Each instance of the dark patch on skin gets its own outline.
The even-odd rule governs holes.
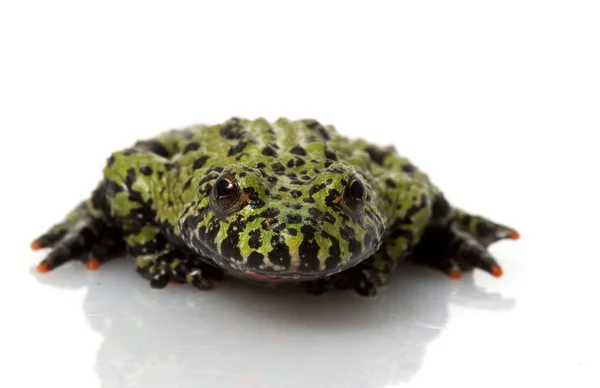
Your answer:
[[[164,164],[166,171],[170,171],[174,169],[178,169],[179,167],[180,166],[176,163],[172,162],[168,162]]]
[[[193,177],[191,177],[187,179],[183,187],[183,191],[186,191],[190,189],[188,188],[190,188]]]
[[[383,165],[385,157],[389,154],[388,153],[375,146],[368,146],[364,149],[369,155],[371,159],[372,160],[379,165]]]
[[[286,219],[287,223],[290,224],[297,224],[302,222],[302,216],[298,214],[287,214]]]
[[[329,250],[329,255],[325,262],[325,266],[327,270],[333,269],[337,267],[341,262],[341,251],[340,247],[339,240],[325,231],[322,232],[323,237],[328,238],[331,243]]]
[[[249,154],[245,152],[243,152],[239,154],[235,157],[236,161],[240,161],[243,156],[249,156]]]
[[[200,143],[196,141],[194,141],[189,143],[184,147],[184,148],[182,152],[184,155],[192,151],[195,151],[199,149],[200,147]]]
[[[287,232],[290,236],[296,236],[298,234],[298,230],[294,228],[289,228],[288,227]]]
[[[308,143],[312,143],[317,141],[317,140],[316,136],[310,135],[312,136],[308,136],[305,141]]]
[[[318,184],[314,185],[310,188],[308,193],[311,197],[317,193],[318,192],[324,189],[327,186],[324,184]]]
[[[299,145],[295,145],[290,151],[291,154],[302,156],[306,156],[307,154],[306,150],[302,147]]]
[[[266,177],[270,176],[266,170],[261,168],[262,169],[258,169],[258,170],[260,173],[262,177],[266,178]]]
[[[286,243],[284,238],[280,235],[274,235],[271,239],[271,246],[273,250],[269,254],[269,260],[273,263],[277,265],[281,266],[285,268],[289,268],[291,261],[291,257],[289,252],[289,248]]]
[[[262,243],[261,238],[261,233],[259,229],[255,229],[251,231],[250,230],[249,235],[248,245],[250,248],[259,249]]]
[[[302,241],[299,247],[300,265],[300,270],[313,272],[319,270],[319,266],[318,253],[320,248],[315,238],[315,228],[309,225],[303,225],[300,229],[303,235]]]
[[[162,157],[167,158],[171,156],[169,152],[165,146],[160,142],[156,140],[142,140],[135,143],[135,148],[146,150],[151,153],[158,155]],[[177,152],[177,150],[174,151]]]
[[[416,172],[416,167],[414,165],[410,164],[405,164],[407,165],[403,165],[401,169],[405,172],[408,173],[412,173]]]
[[[336,220],[334,216],[327,212],[323,212],[318,209],[314,208],[309,208],[308,211],[311,216],[316,220],[314,221],[320,221],[322,220],[331,224],[335,224]]]
[[[206,162],[209,158],[208,156],[204,155],[195,160],[193,164],[193,168],[194,170],[202,168]]]
[[[273,148],[270,146],[265,146],[261,152],[262,155],[273,157],[277,157],[278,155],[274,148]]]
[[[127,170],[127,173],[125,181],[129,194],[129,199],[135,202],[142,204],[144,204],[144,202],[141,193],[133,189],[133,185],[137,179],[135,171],[133,168],[131,168]]]
[[[330,135],[328,130],[316,120],[311,120],[306,122],[307,127],[312,130],[313,130],[325,141],[331,140],[330,139]]]
[[[271,165],[271,167],[274,173],[281,173],[281,174],[285,173],[285,168],[281,163],[277,162]]]
[[[266,178],[268,183],[272,186],[273,186],[278,182],[278,178],[275,176],[269,176]]]
[[[219,133],[221,136],[227,139],[242,139],[243,135],[242,127],[240,126],[239,119],[232,119],[227,122],[224,126],[220,128]]]
[[[395,189],[397,187],[395,182],[394,181],[390,179],[386,179],[385,182],[385,183],[388,188]]]
[[[290,189],[289,188],[285,186],[281,186],[278,190],[281,192],[288,192]]]
[[[216,174],[207,174],[199,181],[198,185],[199,189],[201,187],[208,182],[212,180],[214,180],[218,178],[218,175]]]
[[[302,196],[302,192],[297,190],[292,190],[290,193],[290,194],[292,197],[297,199],[298,198]]]
[[[280,210],[276,208],[267,208],[261,213],[259,217],[262,218],[273,218],[279,215],[280,214]]]
[[[107,160],[107,166],[110,167],[114,164],[115,160],[115,158],[114,154],[110,156]]]
[[[239,177],[243,178],[244,177],[248,174],[244,171],[243,171],[239,173]]]
[[[228,150],[227,156],[232,156],[240,153],[244,150],[248,143],[248,142],[243,140],[239,142],[234,146],[230,147],[229,152]]]
[[[258,252],[255,251],[251,252],[247,259],[246,267],[254,269],[259,269],[261,265],[264,265],[263,255]]]
[[[239,245],[239,237],[240,233],[245,229],[246,222],[235,221],[231,222],[227,231],[227,237],[223,241],[221,245],[221,253],[227,260],[243,261]]]
[[[402,229],[402,226],[406,224],[402,223],[394,223],[390,228],[390,230],[388,234],[388,239],[393,240],[395,240],[401,237],[405,238],[408,242],[408,246],[411,246],[413,242],[414,237],[412,232],[408,230]]]
[[[272,143],[269,145],[275,149],[279,149],[281,147],[276,143]]]
[[[169,207],[172,207],[174,205],[172,201],[170,200],[168,200],[167,203]]]
[[[330,189],[326,198],[325,197],[325,202],[327,206],[337,210],[338,208],[339,210],[339,204],[335,202],[338,198],[340,196],[340,192],[334,188]]]
[[[213,167],[207,171],[207,173],[214,172],[216,172],[221,173],[224,169],[224,167],[222,166],[215,166]]]
[[[285,229],[286,225],[282,223],[278,223],[272,230],[273,230],[273,232],[278,234],[280,233]]]
[[[354,230],[347,225],[343,225],[340,229],[340,236],[343,240],[348,242],[348,250],[354,255],[360,252],[361,244],[356,240]]]
[[[311,203],[312,204],[316,202],[314,198],[308,197],[303,199],[303,202],[307,203]]]
[[[317,168],[314,168],[313,171],[315,174],[320,174],[321,172],[321,170]]]
[[[272,194],[270,197],[271,199],[276,200],[281,200],[282,198],[282,196],[277,194]]]
[[[326,148],[324,152],[325,158],[332,161],[336,161],[338,160],[337,155],[334,151],[331,150]]]
[[[298,210],[302,209],[302,205],[298,204],[294,204],[287,202],[286,201],[283,205],[286,207],[291,208],[297,210]]]
[[[140,168],[140,172],[144,175],[148,176],[152,175],[153,171],[151,167],[149,166],[144,166]]]
[[[299,167],[305,164],[306,163],[305,160],[300,157],[295,157],[294,159],[290,159],[287,164],[287,167],[290,168]]]
[[[136,149],[132,148],[127,148],[121,152],[125,156],[131,156],[131,155],[139,153],[140,152]]]
[[[332,160],[326,160],[324,164],[325,168],[329,167],[330,166],[334,163]]]
[[[266,204],[265,203],[260,197],[257,191],[252,187],[247,187],[243,189],[243,192],[247,195],[250,200],[253,207],[258,208],[262,207]]]
[[[260,162],[256,164],[255,167],[255,168],[259,169],[263,169],[267,167],[266,164],[265,164],[261,162]]]
[[[279,222],[275,219],[273,218],[269,218],[264,220],[261,222],[261,227],[265,230],[270,230]]]
[[[311,177],[307,175],[304,175],[300,178],[307,181],[308,181],[312,179]]]
[[[157,175],[158,180],[162,180],[162,179],[164,175],[163,171],[159,171],[158,170]]]

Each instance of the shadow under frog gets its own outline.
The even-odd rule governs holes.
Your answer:
[[[411,379],[421,367],[429,344],[443,333],[448,317],[449,303],[467,301],[470,305],[487,309],[504,310],[513,308],[515,302],[494,294],[489,294],[475,285],[471,274],[456,282],[428,269],[414,266],[403,266],[388,287],[381,290],[377,297],[365,298],[348,291],[338,291],[316,296],[293,289],[274,290],[252,287],[230,279],[217,283],[217,290],[201,292],[187,286],[173,285],[161,290],[154,290],[130,268],[130,262],[115,259],[87,277],[81,273],[84,269],[76,263],[65,265],[61,270],[37,279],[48,285],[71,288],[88,287],[83,309],[92,327],[102,335],[103,340],[96,358],[95,368],[103,387],[289,387],[324,386],[376,388]]]

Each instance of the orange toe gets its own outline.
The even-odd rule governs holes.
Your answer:
[[[97,270],[100,268],[100,264],[98,260],[94,259],[91,259],[86,262],[86,268],[90,270]]]
[[[501,277],[503,273],[502,269],[498,266],[494,266],[491,268],[491,272],[493,276],[497,277]]]
[[[45,247],[39,242],[37,241],[33,241],[30,246],[32,250],[36,251],[41,249]]]
[[[457,280],[462,278],[462,272],[458,269],[454,268],[450,270],[449,275],[450,278],[455,279]]]
[[[50,269],[46,264],[42,263],[40,263],[36,268],[39,273],[46,273],[50,271]]]
[[[509,235],[509,238],[513,240],[518,240],[520,238],[520,234],[516,231],[512,231]]]

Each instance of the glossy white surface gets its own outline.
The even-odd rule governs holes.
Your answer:
[[[322,5],[251,7],[221,3],[213,8],[163,4],[85,6],[78,2],[22,2],[0,6],[0,36],[3,58],[0,62],[1,194],[2,278],[0,285],[0,387],[361,387],[500,387],[555,383],[560,386],[599,387],[600,344],[598,311],[600,259],[598,244],[600,191],[598,187],[600,107],[599,12],[594,2],[505,1],[494,5],[460,1],[366,7]],[[391,284],[370,300],[344,291],[316,297],[299,292],[256,289],[231,281],[220,283],[215,291],[201,292],[185,286],[171,286],[161,291],[151,290],[125,260],[111,262],[94,273],[72,263],[42,277],[32,270],[44,254],[28,250],[31,239],[55,222],[92,189],[109,152],[162,130],[201,121],[219,121],[230,116],[316,117],[348,134],[393,144],[432,176],[455,204],[518,228],[523,239],[495,244],[491,249],[506,273],[500,280],[479,271],[457,282],[424,268],[402,267]]]

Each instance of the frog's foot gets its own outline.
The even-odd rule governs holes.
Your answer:
[[[509,239],[517,240],[520,237],[518,232],[514,229],[502,224],[497,223],[479,215],[472,215],[461,210],[455,209],[453,217],[454,221],[459,225],[461,229],[473,235],[485,248],[492,244],[500,240]]]
[[[123,252],[125,246],[116,229],[109,228],[100,221],[89,216],[85,216],[74,222],[66,221],[53,227],[46,233],[35,239],[30,245],[33,250],[49,248],[50,252],[46,256],[36,267],[37,271],[41,273],[46,273],[72,260],[78,260],[84,263],[88,269],[95,270],[103,263],[117,256]]]
[[[496,277],[501,277],[503,272],[501,267],[492,255],[488,252],[486,244],[472,234],[467,232],[457,226],[453,225],[446,228],[438,227],[427,230],[411,256],[410,260],[416,263],[425,265],[443,272],[452,278],[457,279],[461,278],[463,272],[470,271],[476,268],[483,270]]]
[[[324,278],[312,281],[306,283],[306,292],[316,295],[319,295],[332,290],[352,289],[358,294],[362,296],[376,296],[378,288],[384,284],[380,271],[367,265],[359,265],[355,267],[337,274],[332,275]]]
[[[212,280],[220,280],[223,274],[217,269],[197,259],[191,258],[175,250],[169,250],[153,256],[139,256],[135,259],[137,273],[149,281],[152,288],[161,289],[165,287],[169,283],[183,284],[187,283],[195,287],[200,290],[210,290],[215,288],[215,284]]]

